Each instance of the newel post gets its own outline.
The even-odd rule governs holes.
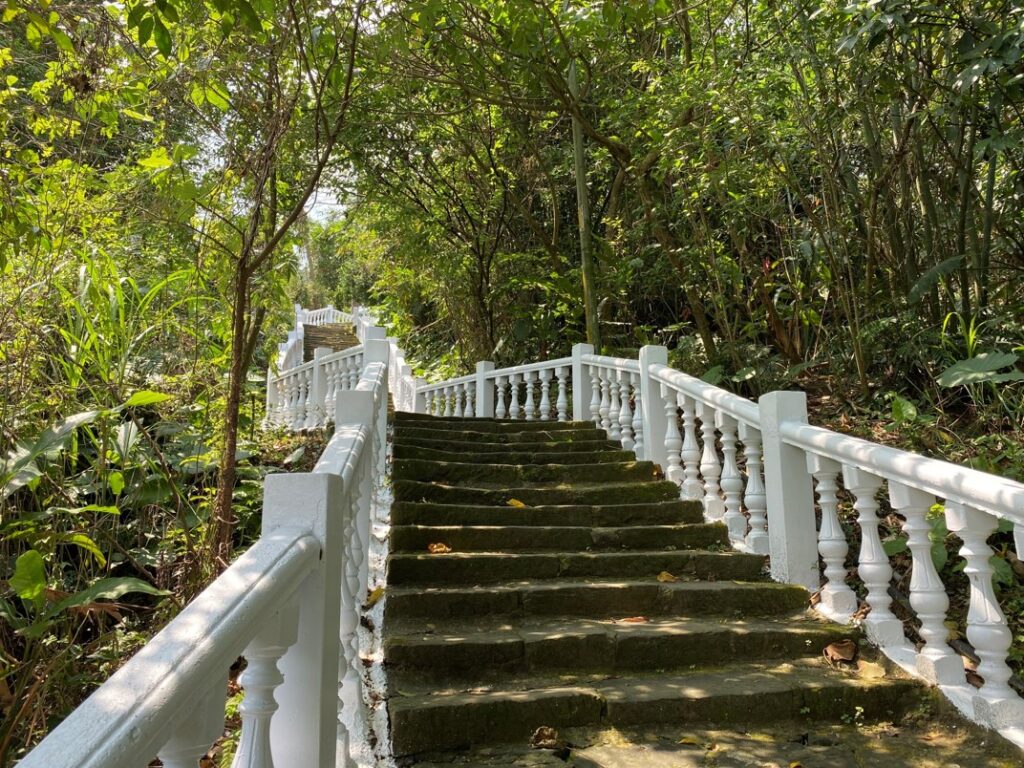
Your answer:
[[[813,592],[820,586],[813,490],[804,450],[783,443],[780,428],[783,422],[807,422],[806,395],[802,392],[769,392],[759,398],[760,425],[762,436],[767,508],[771,574],[774,580],[802,585]]]
[[[571,384],[572,390],[572,417],[574,421],[582,421],[590,419],[589,403],[590,399],[590,381],[589,376],[585,374],[585,366],[582,359],[584,355],[589,355],[594,353],[593,345],[582,343],[573,345],[571,354],[572,360]]]
[[[488,379],[488,374],[496,369],[493,361],[481,361],[476,363],[475,396],[475,417],[480,418],[494,418],[494,382]]]
[[[637,458],[649,460],[660,466],[664,472],[668,466],[668,457],[665,441],[667,426],[667,418],[660,391],[660,384],[653,380],[649,369],[653,364],[667,365],[667,347],[655,345],[646,345],[641,348],[639,354],[641,405],[645,455]]]
[[[420,377],[415,377],[415,388],[413,394],[413,412],[417,414],[424,414],[427,412],[425,395],[423,389],[427,386],[428,382],[424,379]]]
[[[297,641],[285,653],[278,665],[285,681],[274,691],[279,708],[270,725],[272,755],[276,766],[300,765],[318,768],[333,768],[339,735],[337,706],[340,642],[339,633],[340,613],[343,481],[339,475],[327,473],[283,473],[268,475],[265,480],[262,530],[264,534],[284,526],[306,528],[321,541],[321,561],[297,590],[298,616]]]

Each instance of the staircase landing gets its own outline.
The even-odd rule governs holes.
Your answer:
[[[946,766],[969,743],[997,761],[972,760],[963,764],[997,766],[1002,742],[950,713],[924,688],[873,656],[866,643],[859,643],[859,665],[827,662],[822,653],[831,643],[860,640],[855,629],[826,622],[807,610],[808,594],[801,588],[767,581],[764,558],[731,550],[724,525],[704,523],[699,503],[680,502],[676,485],[657,479],[652,464],[635,460],[590,424],[450,419],[400,413],[395,416],[392,522],[384,642],[393,750],[401,765],[564,765],[623,766],[920,766],[945,743]],[[939,739],[917,723],[924,713],[942,710]],[[553,729],[544,745],[530,745],[540,727]]]

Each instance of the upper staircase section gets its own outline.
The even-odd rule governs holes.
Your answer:
[[[303,341],[303,362],[313,361],[315,350],[320,349],[326,349],[332,352],[340,352],[360,345],[360,341],[356,335],[353,326],[347,323],[327,323],[320,325],[305,326]]]

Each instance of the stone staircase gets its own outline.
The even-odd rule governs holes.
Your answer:
[[[392,518],[384,642],[393,751],[406,764],[548,765],[544,762],[489,761],[478,752],[502,743],[528,748],[535,729],[625,729],[648,726],[701,729],[744,723],[894,721],[923,702],[922,686],[876,663],[870,676],[822,658],[827,645],[856,637],[856,630],[822,621],[808,612],[808,593],[801,588],[765,580],[764,558],[731,550],[724,525],[704,523],[699,503],[679,501],[676,485],[656,478],[654,466],[620,449],[591,424],[452,419],[402,413],[395,416]],[[466,749],[479,757],[456,757]]]
[[[340,351],[359,345],[359,341],[355,334],[352,325],[340,323],[308,325],[303,328],[303,361],[313,360],[314,350],[319,347],[326,347],[334,351]]]

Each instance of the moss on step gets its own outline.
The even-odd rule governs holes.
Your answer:
[[[700,502],[681,501],[677,498],[667,501],[627,504],[589,505],[544,505],[521,507],[451,504],[398,501],[391,506],[391,523],[396,526],[414,525],[475,526],[479,525],[556,526],[590,526],[597,527],[667,525],[690,523],[699,523],[704,519]]]
[[[464,505],[508,506],[510,501],[523,503],[530,506],[541,505],[608,505],[678,500],[678,487],[669,481],[649,482],[565,485],[542,487],[487,488],[396,479],[393,483],[395,501],[423,501]]]
[[[419,459],[395,458],[392,477],[399,480],[415,480],[448,483],[492,482],[496,480],[509,485],[523,483],[582,483],[599,481],[613,475],[618,482],[654,480],[654,468],[651,462],[634,460],[612,464],[540,465],[520,465],[506,462],[503,457],[502,463],[458,463]]]

